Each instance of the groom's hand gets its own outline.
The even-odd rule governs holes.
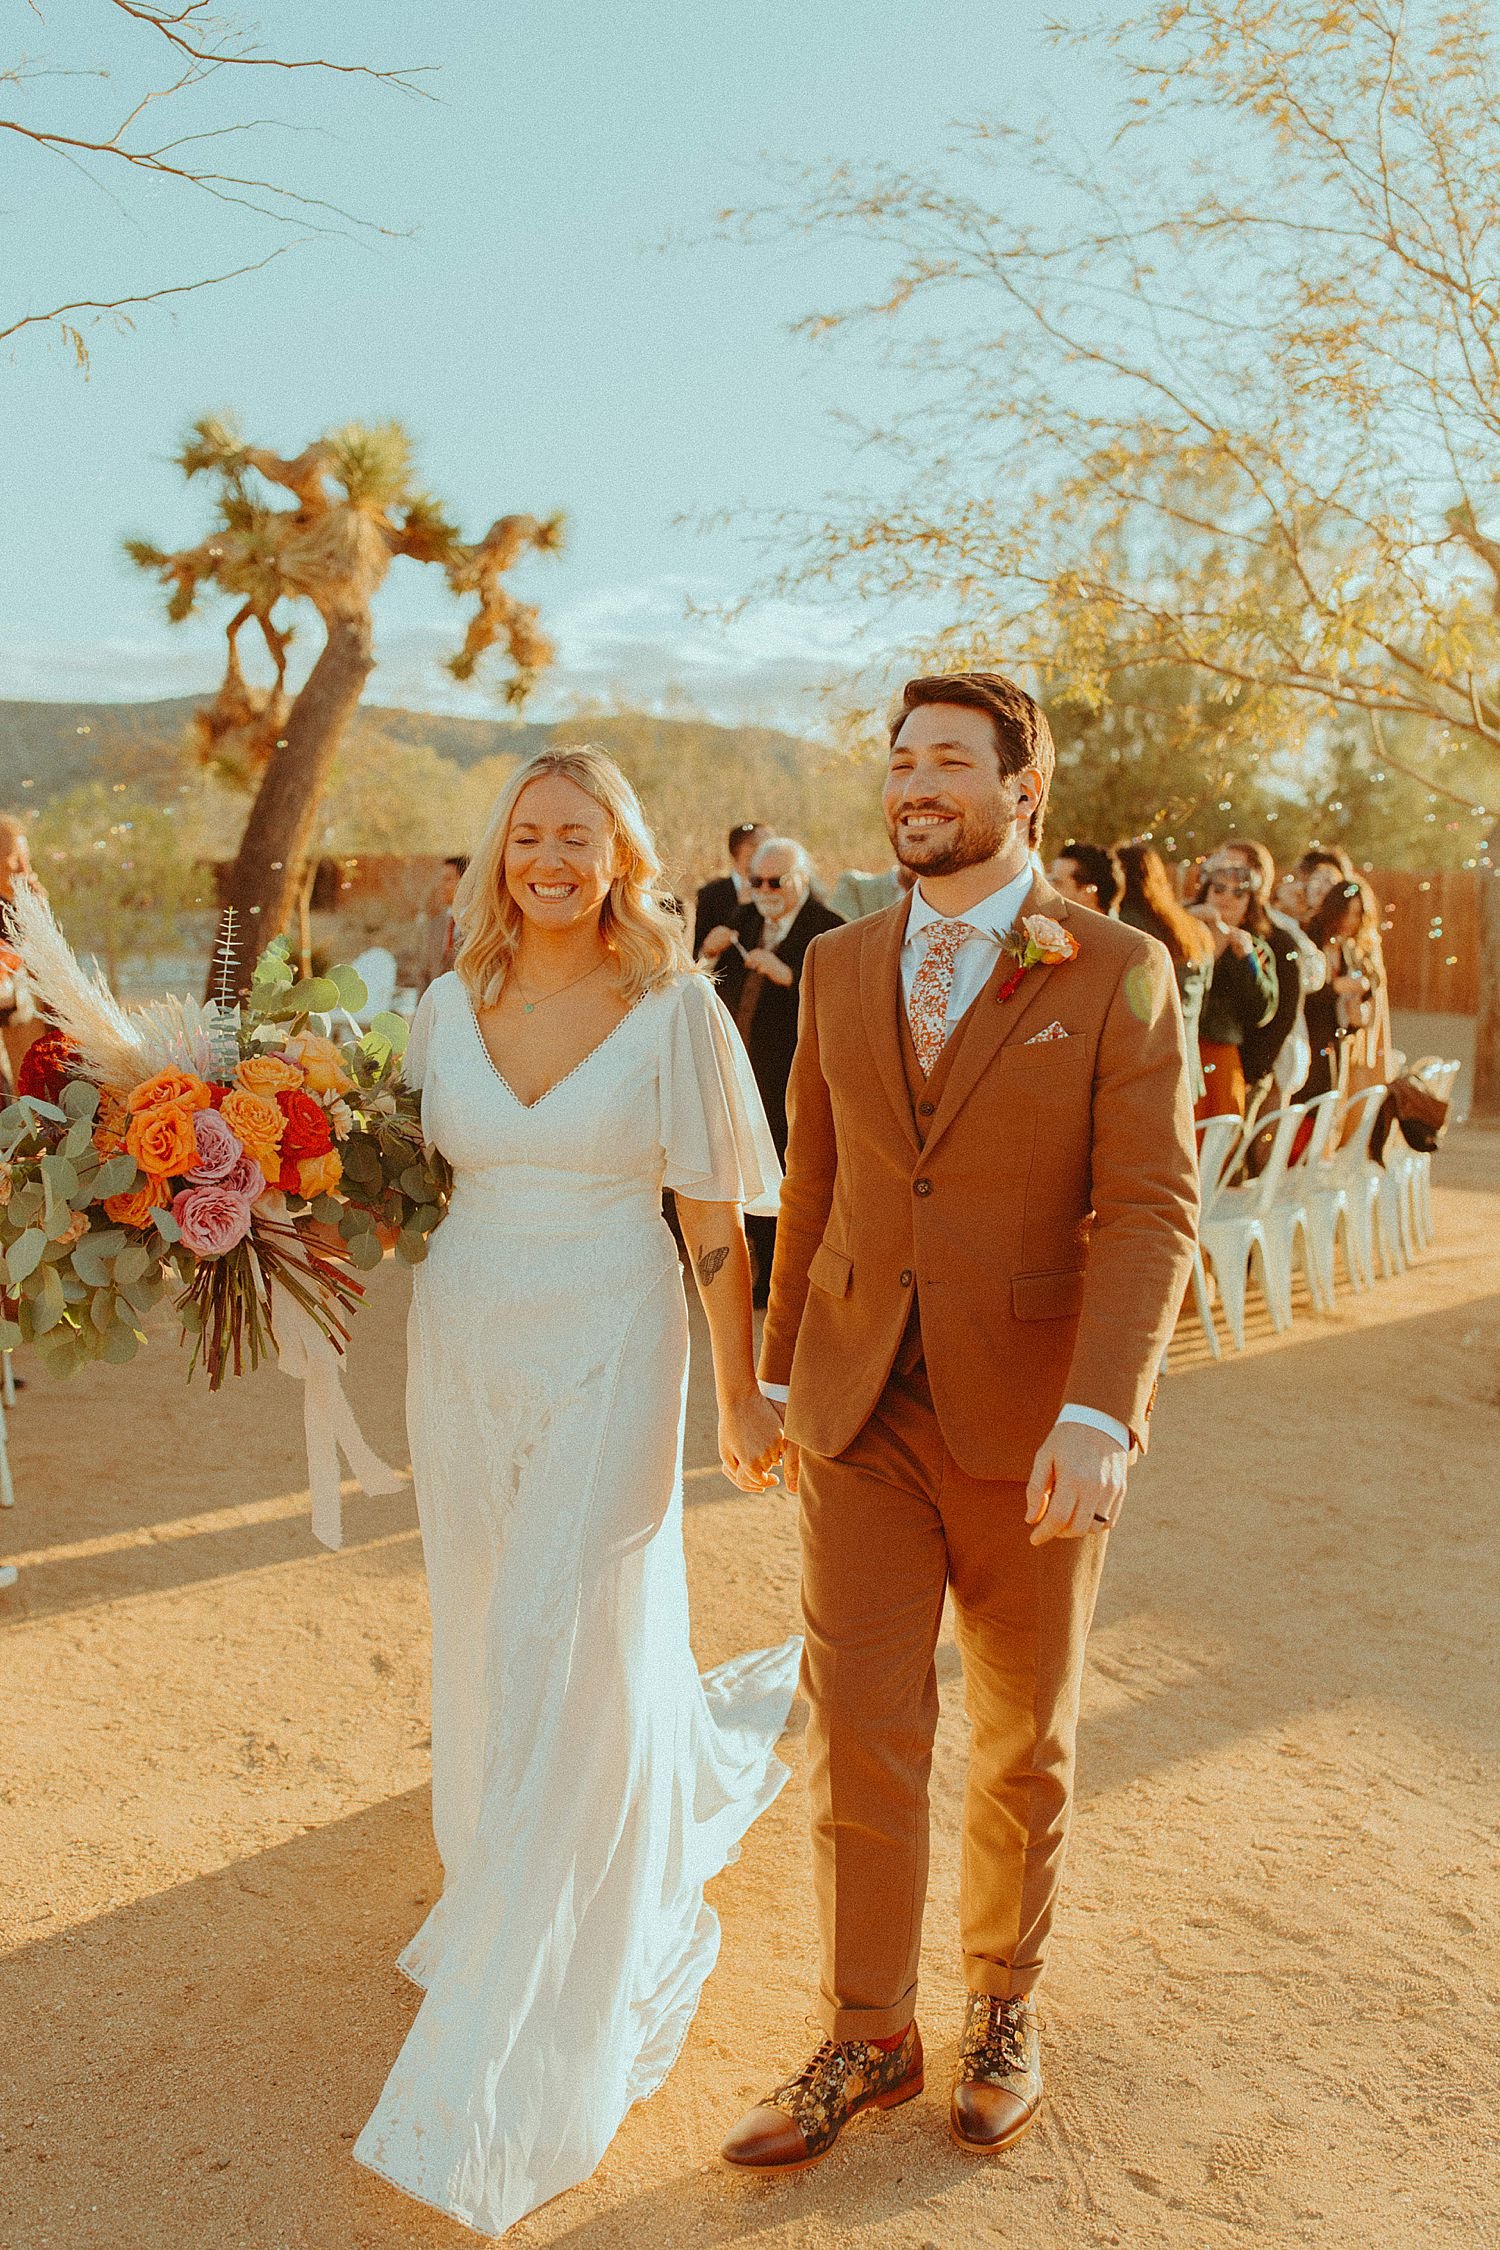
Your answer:
[[[1037,1546],[1055,1538],[1076,1538],[1111,1527],[1117,1519],[1125,1496],[1129,1454],[1111,1435],[1085,1424],[1068,1421],[1056,1423],[1036,1455],[1027,1490],[1026,1522],[1033,1527],[1030,1544]]]

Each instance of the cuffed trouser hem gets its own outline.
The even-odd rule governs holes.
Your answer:
[[[1005,1999],[1017,1997],[1035,1989],[1043,1976],[1043,1965],[1039,1963],[1011,1967],[990,1959],[964,1954],[964,1972],[966,1989],[970,1993]]]
[[[838,2041],[864,2040],[871,2041],[892,2038],[905,2031],[915,2017],[916,1990],[913,1986],[900,2002],[885,2008],[843,2008],[825,1994],[819,1994],[817,2013],[827,2036]]]

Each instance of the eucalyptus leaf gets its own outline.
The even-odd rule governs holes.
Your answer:
[[[183,1329],[194,1334],[199,1332],[203,1325],[203,1314],[201,1306],[195,1301],[189,1300],[178,1309],[178,1318]]]
[[[100,1255],[90,1238],[86,1237],[74,1247],[72,1261],[74,1270],[88,1287],[98,1289],[106,1287],[111,1279],[112,1263],[108,1254]]]
[[[425,1200],[428,1183],[427,1175],[422,1165],[412,1164],[403,1169],[399,1177],[399,1184],[403,1192],[414,1204],[419,1205]]]
[[[54,1265],[42,1268],[33,1313],[34,1333],[39,1336],[48,1333],[63,1317],[66,1305],[61,1277]]]
[[[410,1223],[411,1228],[425,1236],[431,1233],[440,1222],[443,1215],[441,1208],[431,1204],[424,1204],[417,1209]]]
[[[70,1265],[57,1268],[65,1301],[70,1305],[82,1304],[90,1295],[90,1286]]]
[[[428,1247],[425,1238],[420,1234],[404,1230],[397,1238],[396,1249],[397,1256],[408,1266],[413,1266],[425,1260]]]
[[[93,1326],[101,1335],[107,1331],[114,1319],[114,1298],[108,1287],[101,1287],[95,1292],[90,1307],[90,1318]]]
[[[23,1113],[34,1120],[40,1118],[56,1123],[69,1123],[66,1111],[58,1106],[34,1096],[20,1096],[17,1106]]]
[[[25,1188],[13,1193],[6,1211],[10,1224],[19,1229],[27,1228],[40,1214],[44,1206],[44,1193],[39,1183],[31,1182]]]
[[[180,1229],[170,1209],[164,1206],[154,1208],[151,1215],[153,1224],[158,1233],[166,1242],[176,1244],[180,1239]]]
[[[113,1365],[127,1364],[136,1356],[141,1340],[133,1327],[117,1323],[105,1334],[102,1356],[107,1363]]]
[[[82,1079],[69,1080],[62,1090],[60,1098],[62,1107],[68,1116],[79,1122],[92,1121],[98,1112],[99,1090],[94,1084]]]
[[[135,1158],[122,1151],[101,1165],[93,1183],[95,1198],[101,1201],[106,1198],[131,1192],[137,1184],[138,1169]]]
[[[125,1247],[129,1238],[121,1227],[114,1226],[93,1229],[85,1239],[97,1253],[113,1258]]]
[[[341,1201],[332,1195],[322,1194],[312,1200],[309,1208],[313,1218],[323,1224],[337,1226],[340,1221],[344,1207]]]
[[[19,1284],[32,1274],[39,1264],[46,1246],[46,1234],[39,1228],[32,1227],[27,1229],[7,1251],[5,1260],[7,1276],[11,1283]]]
[[[80,1118],[73,1123],[61,1144],[59,1154],[65,1159],[76,1160],[92,1147],[93,1124],[89,1118]]]
[[[44,1189],[49,1195],[64,1203],[68,1203],[79,1185],[77,1170],[66,1154],[56,1154],[43,1157],[40,1168]]]
[[[38,1357],[48,1373],[58,1379],[65,1379],[73,1375],[85,1364],[87,1353],[81,1337],[70,1328],[56,1328],[47,1334],[38,1333],[37,1344]]]
[[[351,1015],[357,1015],[368,1003],[368,986],[351,964],[338,964],[329,970],[326,980],[336,987],[339,1005]]]
[[[153,1274],[124,1286],[122,1293],[136,1313],[143,1318],[160,1302],[163,1294],[163,1284],[159,1277]]]
[[[299,981],[286,996],[287,1001],[294,1003],[296,1013],[325,1013],[341,1005],[338,985],[329,977],[321,976]]]
[[[382,1011],[374,1016],[369,1027],[370,1032],[384,1041],[391,1051],[398,1057],[404,1054],[408,1040],[410,1027],[406,1018],[389,1011]]]
[[[119,1252],[115,1262],[115,1279],[118,1286],[123,1286],[141,1279],[150,1269],[154,1261],[148,1248],[140,1242],[130,1242]]]
[[[356,1236],[350,1244],[350,1256],[354,1265],[362,1271],[374,1270],[382,1263],[384,1249],[375,1233],[371,1231]]]
[[[19,1323],[12,1319],[0,1317],[0,1352],[11,1351],[18,1347],[24,1339]]]

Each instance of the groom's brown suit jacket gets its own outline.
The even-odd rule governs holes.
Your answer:
[[[1197,1169],[1182,1019],[1170,957],[1157,941],[1063,899],[1039,879],[1022,910],[1063,921],[1080,946],[1071,962],[1030,970],[1010,999],[999,995],[1013,964],[1006,956],[958,1027],[927,1094],[904,1047],[900,962],[908,902],[816,939],[803,967],[799,1040],[789,1086],[790,1137],[760,1375],[789,1387],[787,1436],[814,1454],[839,1456],[867,1423],[911,1334],[915,1291],[927,1377],[944,1443],[969,1476],[1021,1481],[1065,1401],[1109,1413],[1145,1445],[1155,1380],[1189,1275],[1198,1209]]]

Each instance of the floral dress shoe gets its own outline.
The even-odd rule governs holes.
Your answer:
[[[722,2160],[735,2168],[766,2173],[798,2171],[819,2163],[831,2150],[844,2126],[865,2109],[892,2109],[923,2091],[924,2075],[920,2035],[914,2023],[898,2045],[889,2051],[866,2042],[825,2040],[800,2072],[779,2086],[736,2125],[721,2149]]]
[[[967,2003],[950,2112],[951,2133],[960,2146],[984,2153],[997,2153],[1013,2145],[1035,2121],[1041,2106],[1043,2089],[1037,2019],[1033,1996],[1025,1994],[1004,1999],[982,1994],[970,1994]]]

